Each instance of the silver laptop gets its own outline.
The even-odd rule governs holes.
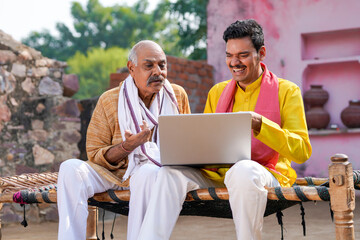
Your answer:
[[[240,160],[251,159],[251,114],[248,112],[239,112],[237,113],[192,114],[178,115],[165,115],[159,116],[159,134],[161,162],[164,165],[217,165],[222,164],[229,166]]]

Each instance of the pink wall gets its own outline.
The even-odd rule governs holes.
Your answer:
[[[340,118],[341,111],[347,106],[350,99],[360,99],[360,0],[354,0],[341,1],[335,0],[229,0],[225,2],[220,0],[210,0],[208,6],[208,63],[214,67],[215,71],[214,77],[216,82],[223,81],[232,78],[225,63],[225,44],[222,38],[223,33],[227,26],[238,19],[254,18],[263,26],[267,51],[265,62],[271,70],[278,76],[290,80],[299,85],[303,92],[309,89],[311,84],[322,84],[329,93],[330,97],[324,107],[330,113],[331,119],[330,124],[337,124],[340,128],[344,128]],[[321,175],[323,171],[327,172],[327,167],[330,156],[337,152],[346,153],[352,162],[360,161],[356,158],[360,152],[360,131],[349,134],[318,136],[310,136],[313,147],[313,155],[306,165],[302,166],[303,171],[297,166],[298,171],[313,175],[317,172]],[[316,171],[312,170],[307,170],[307,166],[315,167]],[[359,170],[360,165],[356,164]]]

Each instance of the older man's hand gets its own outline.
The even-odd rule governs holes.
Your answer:
[[[126,130],[125,132],[125,136],[126,140],[123,145],[127,150],[131,151],[150,140],[151,136],[151,131],[148,126],[146,121],[143,120],[143,125],[140,126],[141,130],[139,133],[135,134],[133,134],[130,130]]]

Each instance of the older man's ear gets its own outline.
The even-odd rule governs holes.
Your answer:
[[[134,70],[133,67],[134,69],[134,65],[132,61],[128,61],[127,63],[127,67],[129,71],[130,74],[132,74]]]

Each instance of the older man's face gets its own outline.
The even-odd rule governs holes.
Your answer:
[[[142,99],[151,97],[154,93],[158,93],[164,85],[167,74],[167,68],[166,57],[163,51],[159,46],[152,44],[147,44],[138,49],[137,58],[137,65],[131,62],[127,63],[129,68],[131,76],[132,76],[139,91],[139,94]]]

